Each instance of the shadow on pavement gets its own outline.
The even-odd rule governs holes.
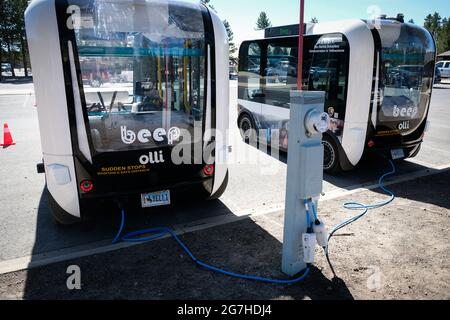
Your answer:
[[[400,198],[404,199],[438,206],[442,208],[450,209],[449,192],[448,192],[450,184],[450,171],[446,170],[437,173],[431,177],[420,178],[416,180],[390,186],[387,188],[395,194],[396,198]],[[376,189],[372,191],[382,194],[386,194],[380,189]]]
[[[267,299],[331,299],[348,300],[353,298],[344,281],[336,279],[330,282],[318,269],[313,268],[310,275],[304,282],[287,286],[263,284],[232,278],[205,270],[195,265],[173,239],[167,238],[158,241],[147,243],[116,251],[29,270],[27,274],[24,295],[24,299],[199,299],[248,299],[252,300]],[[181,238],[196,256],[203,261],[234,272],[265,277],[285,278],[280,270],[282,245],[279,241],[250,219],[197,232],[185,234]],[[82,290],[69,291],[66,285],[67,277],[66,270],[69,265],[78,265],[81,270]],[[84,224],[62,231],[61,237],[67,233],[77,233],[81,236],[86,236],[88,227]],[[142,218],[130,217],[126,231],[133,231]],[[224,206],[219,202],[213,202],[213,206]],[[95,232],[94,223],[91,223],[92,232]],[[38,235],[42,240],[45,235]],[[146,225],[141,224],[140,229]]]
[[[324,181],[331,184],[336,187],[348,190],[353,188],[354,186],[358,186],[362,184],[367,185],[371,185],[378,182],[379,178],[384,174],[390,171],[391,167],[388,161],[376,154],[371,155],[373,156],[365,156],[356,167],[354,170],[350,171],[341,172],[335,175],[324,174]],[[428,170],[429,168],[413,162],[407,161],[396,162],[396,175],[402,175],[419,171]],[[287,152],[280,151],[278,160],[283,163],[287,164]],[[265,152],[267,155],[272,156],[271,147],[260,149],[260,151]]]
[[[35,240],[33,248],[33,255],[41,254],[57,250],[81,246],[93,243],[104,242],[107,246],[114,238],[120,225],[121,213],[119,209],[105,209],[97,212],[97,215],[89,220],[81,223],[69,226],[58,225],[53,219],[47,202],[48,196],[48,192],[45,187],[41,195],[38,208]],[[130,229],[138,229],[162,226],[168,226],[177,229],[190,227],[205,220],[220,217],[234,217],[234,215],[221,201],[210,201],[206,202],[184,202],[173,206],[156,208],[131,212],[127,212],[127,224]]]
[[[172,239],[165,239],[117,251],[88,257],[40,268],[32,269],[27,272],[24,299],[306,299],[353,299],[344,281],[337,279],[330,281],[318,269],[313,268],[310,277],[303,283],[288,286],[268,285],[229,278],[197,267]],[[195,255],[204,261],[234,272],[265,277],[283,278],[280,267],[282,243],[250,218],[218,227],[186,234],[182,238]],[[120,212],[100,212],[96,219],[69,227],[58,226],[51,222],[51,215],[47,203],[47,193],[44,188],[40,199],[33,255],[38,255],[57,250],[96,243],[107,245],[115,236],[120,223]],[[158,208],[144,212],[127,212],[126,232],[161,226],[168,226],[178,230],[195,226],[215,217],[236,217],[221,201],[200,202],[187,202],[171,207]],[[446,193],[450,173],[438,179],[431,179],[430,185],[414,189],[415,181],[393,186],[397,196],[438,205],[448,208],[448,197]],[[344,173],[336,177],[324,177],[331,183],[344,186],[354,185],[361,181],[375,181],[390,168],[387,162],[382,164],[378,159],[366,159],[355,171]],[[67,275],[66,270],[72,263],[81,267],[83,287],[81,291],[69,291],[66,286]],[[399,174],[428,168],[409,162],[400,162],[397,166]],[[433,196],[422,190],[432,190]]]

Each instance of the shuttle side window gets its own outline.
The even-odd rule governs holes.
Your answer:
[[[261,62],[262,52],[260,44],[257,42],[248,42],[242,44],[241,51],[241,58],[239,65],[239,98],[242,99],[255,102],[260,102],[262,97],[261,80]]]
[[[246,71],[253,74],[258,75],[260,74],[261,53],[261,48],[259,44],[260,43],[254,42],[246,45],[247,50],[246,61],[243,63],[241,71]]]
[[[298,51],[298,43],[293,39],[287,43],[268,43],[267,47],[266,64],[264,72],[265,79],[264,83],[265,89],[265,104],[289,108],[290,100],[290,91],[296,89],[297,84]]]
[[[297,71],[298,54],[298,50],[296,46],[288,46],[276,44],[269,44],[267,48],[267,64],[265,72],[266,80],[266,84],[287,85],[296,83]]]
[[[304,69],[309,67],[309,73],[304,84],[308,91],[326,91],[325,107],[330,116],[343,120],[345,119],[346,103],[348,81],[349,61],[349,44],[345,37],[341,34],[327,34],[309,40],[307,44],[307,50]]]

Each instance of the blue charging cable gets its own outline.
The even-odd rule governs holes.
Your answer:
[[[387,205],[391,203],[396,199],[394,193],[385,187],[384,182],[386,178],[395,174],[396,170],[395,166],[392,160],[389,160],[392,170],[381,177],[378,182],[379,184],[379,188],[381,189],[391,197],[387,200],[376,204],[371,205],[367,205],[357,202],[348,202],[344,204],[344,209],[355,210],[363,210],[362,213],[343,222],[337,226],[331,231],[329,237],[329,241],[333,237],[335,233],[348,225],[353,223],[365,216],[369,210],[374,209],[380,208]]]
[[[151,241],[162,238],[166,235],[172,236],[175,240],[188,255],[194,263],[206,269],[225,275],[236,278],[255,281],[272,284],[279,284],[284,285],[295,284],[306,279],[310,272],[309,265],[299,278],[290,280],[280,280],[261,277],[238,274],[224,270],[206,263],[198,259],[181,240],[173,230],[169,228],[152,228],[129,233],[122,236],[123,230],[125,226],[125,210],[122,210],[122,218],[119,231],[113,242],[113,244],[121,242],[132,242],[134,243]],[[143,236],[148,235],[147,238]]]
[[[366,205],[359,202],[348,202],[343,205],[344,208],[350,210],[363,210],[361,213],[341,223],[334,228],[330,233],[328,239],[328,243],[332,238],[338,231],[355,222],[359,220],[367,214],[371,209],[375,209],[383,207],[391,203],[395,200],[395,194],[390,190],[385,187],[385,179],[390,176],[396,174],[396,168],[394,163],[392,160],[388,160],[391,166],[391,171],[381,176],[378,182],[379,188],[383,190],[386,194],[390,196],[388,200],[378,203],[371,205]],[[324,248],[326,257],[335,277],[336,274],[330,260],[329,255],[329,247]],[[313,205],[313,210],[315,213],[315,209]]]
[[[308,266],[302,275],[298,278],[290,280],[281,280],[240,274],[224,270],[206,263],[198,259],[181,240],[176,233],[172,229],[163,227],[153,228],[132,232],[122,235],[125,225],[125,210],[122,210],[121,224],[118,232],[112,244],[123,242],[130,242],[134,243],[145,242],[156,240],[168,235],[172,237],[188,255],[194,263],[208,270],[213,271],[228,276],[241,279],[261,282],[265,283],[286,285],[298,283],[306,279],[310,272],[310,267]],[[368,213],[370,209],[374,209],[382,207],[389,204],[394,201],[395,197],[394,193],[385,187],[384,180],[388,177],[396,173],[396,169],[392,160],[389,161],[393,170],[385,174],[379,180],[379,187],[390,196],[390,199],[373,205],[367,205],[357,202],[348,202],[344,204],[344,208],[351,210],[363,210],[363,212],[343,222],[334,228],[329,234],[328,241],[340,230],[362,218]],[[315,220],[318,221],[318,217],[314,202],[311,200],[305,202],[308,228],[312,228],[312,223],[310,215],[311,210]],[[326,257],[335,277],[336,274],[330,260],[329,255],[328,246],[324,248]]]

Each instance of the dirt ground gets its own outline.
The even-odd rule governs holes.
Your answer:
[[[364,218],[344,230],[335,237],[330,245],[330,254],[339,278],[334,279],[320,251],[316,252],[318,258],[308,279],[300,284],[285,286],[264,284],[234,279],[198,268],[172,239],[165,239],[106,254],[88,257],[35,269],[0,275],[0,298],[5,299],[202,299],[272,299],[281,300],[314,299],[402,299],[450,299],[450,171],[391,186],[397,197],[394,203],[384,208],[373,210]],[[231,271],[267,277],[284,278],[280,271],[283,212],[275,214],[258,216],[242,221],[184,235],[182,239],[200,259]],[[361,192],[348,197],[330,200],[320,203],[319,213],[329,227],[356,213],[342,209],[342,202],[353,200],[372,203],[385,199],[385,195],[378,190]],[[82,290],[69,291],[66,286],[67,275],[66,270],[69,265],[77,265],[81,268]]]

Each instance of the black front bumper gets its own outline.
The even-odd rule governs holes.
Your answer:
[[[208,178],[200,179],[193,181],[179,183],[168,185],[161,185],[157,187],[153,187],[130,190],[126,190],[119,192],[112,192],[106,193],[94,192],[80,195],[80,204],[81,218],[84,219],[113,212],[117,212],[120,208],[127,209],[134,212],[144,210],[151,210],[142,208],[141,198],[141,194],[170,190],[171,205],[174,205],[185,202],[189,202],[208,198],[212,195],[208,191],[213,182],[213,177]]]
[[[414,157],[417,155],[421,148],[422,140],[414,142],[394,145],[389,145],[380,147],[366,148],[365,153],[369,155],[372,154],[377,154],[382,155],[388,159],[395,160],[402,160]],[[404,157],[400,159],[393,159],[392,152],[394,150],[399,150],[400,148],[404,153]]]

